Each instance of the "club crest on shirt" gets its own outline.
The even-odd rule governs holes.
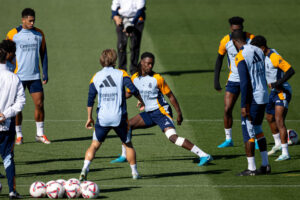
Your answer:
[[[152,88],[152,83],[149,83],[148,87],[151,88]]]

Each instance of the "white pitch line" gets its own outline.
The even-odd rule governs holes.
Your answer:
[[[184,121],[189,122],[223,122],[223,119],[184,119]],[[63,120],[55,119],[47,119],[44,121],[49,122],[86,122],[86,120],[75,120],[71,119],[69,120],[61,119]],[[300,122],[300,120],[294,119],[290,119],[292,120],[284,120],[287,122]],[[25,121],[33,122],[36,120],[22,120]],[[233,120],[236,121],[240,122],[242,120],[237,119]],[[265,119],[264,121],[266,121]]]
[[[105,187],[109,188],[122,187],[140,187],[155,188],[159,187],[172,188],[176,187],[177,188],[198,188],[202,187],[221,188],[261,188],[292,188],[296,188],[300,187],[300,185],[163,185],[159,184],[153,185],[114,185],[103,185],[99,184],[101,188]],[[16,185],[19,187],[30,187],[30,185]]]

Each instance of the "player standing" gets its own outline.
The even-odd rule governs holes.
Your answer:
[[[241,113],[242,129],[245,146],[247,160],[248,162],[248,168],[244,171],[238,174],[238,176],[253,176],[259,174],[267,174],[271,172],[271,170],[268,159],[266,138],[264,136],[262,128],[262,124],[266,105],[268,101],[268,90],[265,75],[264,55],[262,50],[255,46],[247,44],[243,33],[241,30],[237,30],[232,33],[232,39],[234,44],[239,51],[235,59],[235,63],[237,67],[240,79],[241,97]],[[262,159],[262,164],[258,172],[256,169],[255,159],[254,155],[255,149],[255,137],[257,140]]]
[[[104,141],[109,131],[113,129],[120,138],[123,144],[125,145],[127,154],[127,159],[132,170],[132,175],[133,179],[137,179],[140,177],[136,165],[136,154],[130,139],[127,135],[128,128],[128,120],[126,103],[125,92],[125,86],[130,89],[137,99],[143,102],[138,90],[132,83],[128,74],[123,70],[114,69],[116,63],[117,55],[114,49],[108,49],[103,51],[100,58],[100,62],[103,67],[103,69],[95,74],[90,83],[89,89],[87,110],[88,112],[88,119],[85,126],[88,129],[92,129],[95,124],[95,130],[94,130],[92,143],[85,153],[84,165],[81,173],[79,177],[80,181],[87,179],[87,176],[91,162],[94,158],[96,152]],[[94,100],[98,94],[97,118],[96,125],[92,116]]]
[[[232,33],[236,30],[243,30],[243,25],[244,19],[240,17],[233,17],[229,19],[229,21],[231,34],[224,36],[219,45],[218,55],[215,66],[214,87],[218,92],[222,90],[219,80],[220,73],[224,57],[227,52],[228,66],[230,70],[226,86],[226,90],[224,98],[224,124],[226,140],[217,147],[222,148],[229,147],[233,146],[232,135],[232,126],[233,122],[232,111],[237,100],[240,92],[240,81],[238,71],[235,65],[235,61],[234,59],[238,51],[234,45],[232,39]],[[244,36],[248,45],[254,36],[255,35],[249,34],[251,33],[244,32]]]
[[[181,125],[183,119],[181,110],[178,102],[176,98],[166,82],[162,76],[152,71],[154,65],[155,59],[154,54],[146,52],[141,55],[141,60],[138,72],[133,75],[131,79],[134,84],[140,92],[145,104],[145,111],[135,116],[129,120],[130,129],[129,132],[130,136],[132,134],[132,130],[149,128],[158,125],[165,134],[168,139],[173,143],[190,151],[199,156],[200,160],[198,164],[200,166],[204,165],[213,160],[212,156],[208,154],[203,151],[197,146],[192,143],[187,139],[178,136],[175,129],[175,126],[172,119],[172,111],[170,106],[164,98],[164,94],[168,97],[171,103],[174,107],[177,113],[177,124]],[[123,162],[127,157],[122,156],[111,162]],[[124,148],[122,148],[122,155],[124,155]]]
[[[22,12],[22,25],[9,31],[7,35],[7,39],[14,41],[16,44],[16,59],[14,65],[14,73],[18,75],[22,82],[24,89],[27,87],[35,105],[35,118],[37,130],[36,135],[36,141],[41,142],[46,144],[50,144],[50,142],[44,134],[44,120],[45,116],[44,111],[44,96],[42,84],[48,84],[48,64],[47,51],[46,46],[45,37],[42,31],[34,26],[35,20],[35,11],[30,8],[25,8]],[[16,131],[17,135],[16,144],[23,144],[22,123],[22,111],[16,116]],[[40,55],[43,71],[43,79],[42,83],[40,77],[39,60],[39,55]]]
[[[16,191],[15,168],[14,155],[15,129],[15,118],[16,114],[22,110],[25,104],[25,95],[23,87],[17,75],[16,75],[9,71],[6,64],[8,60],[12,60],[14,57],[16,48],[14,42],[5,40],[0,45],[0,110],[0,153],[3,160],[3,164],[5,169],[8,182],[9,190],[9,199],[17,199],[22,198]]]
[[[287,138],[288,138],[287,131],[285,124],[285,120],[288,110],[288,105],[290,101],[292,96],[292,92],[290,84],[287,81],[293,76],[295,72],[291,65],[287,62],[279,55],[275,49],[268,48],[266,39],[262,36],[256,36],[250,43],[262,49],[266,57],[265,58],[266,78],[269,86],[271,90],[269,97],[269,101],[267,105],[266,114],[267,112],[266,118],[269,124],[275,143],[271,151],[268,152],[268,155],[273,155],[278,151],[282,150],[282,154],[274,161],[290,160],[290,156],[288,151],[288,147]]]

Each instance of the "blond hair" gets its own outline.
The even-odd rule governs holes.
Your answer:
[[[112,66],[114,67],[116,65],[117,55],[116,51],[113,49],[105,49],[101,54],[100,59],[100,63],[103,67]]]

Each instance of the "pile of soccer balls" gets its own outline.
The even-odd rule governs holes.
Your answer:
[[[30,188],[30,195],[33,197],[38,198],[42,198],[47,196],[52,199],[63,198],[65,197],[70,198],[78,198],[81,196],[84,198],[97,198],[100,192],[98,185],[96,183],[89,181],[80,182],[78,179],[72,178],[67,181],[60,179],[55,181],[53,180],[46,183],[46,184],[40,181],[33,182]]]

